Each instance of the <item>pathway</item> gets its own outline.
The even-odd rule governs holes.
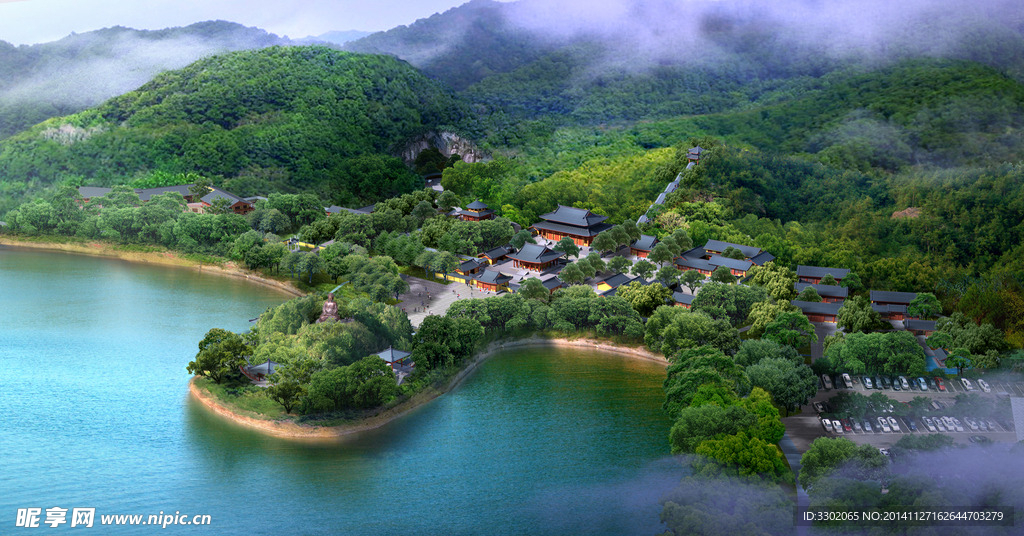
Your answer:
[[[403,275],[402,278],[410,285],[410,290],[399,296],[400,303],[396,305],[402,308],[408,315],[413,326],[417,328],[428,315],[442,315],[446,313],[451,304],[460,299],[490,297],[496,294],[480,291],[462,283],[449,283],[448,285],[411,276]]]

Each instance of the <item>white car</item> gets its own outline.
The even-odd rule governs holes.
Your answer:
[[[824,419],[821,419],[822,424],[825,431],[830,433],[833,431],[831,421],[828,419],[822,418]]]
[[[838,420],[833,420],[832,422],[835,434],[844,434],[843,430],[842,423]]]
[[[869,420],[865,420],[863,423],[863,428],[866,433],[872,433],[873,431],[871,424]]]
[[[877,421],[882,431],[888,433],[892,431],[887,420],[882,417],[878,417]]]
[[[982,379],[978,379],[977,381],[978,385],[982,390],[982,391],[987,393],[991,392],[991,388],[988,383],[984,380]]]
[[[961,383],[966,391],[972,391],[974,388],[971,381],[969,379],[965,378],[960,378]]]
[[[831,379],[828,374],[823,374],[821,377],[824,388],[830,390],[833,388],[833,384]]]
[[[910,390],[910,386],[908,381],[906,377],[902,376],[899,376],[898,379],[900,383],[902,390]]]
[[[894,432],[900,432],[902,431],[895,417],[890,416],[888,419],[889,421],[890,426]]]
[[[928,431],[933,433],[937,432],[937,428],[935,426],[932,422],[930,418],[926,417],[922,417],[921,420],[922,424]]]
[[[968,418],[965,417],[963,420],[971,431],[978,431],[979,427],[977,423],[972,419]]]
[[[844,383],[846,388],[851,389],[853,388],[853,384],[852,379],[848,373],[843,373],[842,376]]]
[[[942,419],[938,417],[933,418],[935,419],[931,419],[935,427],[939,432],[943,432],[946,431],[946,427],[945,427]]]

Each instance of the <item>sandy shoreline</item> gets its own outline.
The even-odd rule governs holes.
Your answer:
[[[53,251],[118,259],[123,261],[196,269],[205,273],[242,279],[257,284],[294,296],[305,296],[303,292],[289,282],[284,282],[266,278],[242,268],[229,261],[223,266],[203,264],[181,257],[173,251],[147,252],[138,252],[121,250],[111,244],[95,241],[83,243],[38,242],[19,240],[0,235],[0,245],[16,248]]]
[[[298,424],[290,421],[261,419],[239,414],[222,405],[211,395],[196,387],[194,379],[189,381],[189,391],[193,397],[213,412],[242,426],[277,437],[292,439],[338,439],[353,434],[378,428],[413,411],[423,405],[456,388],[484,362],[492,356],[509,349],[541,347],[558,348],[586,348],[660,363],[666,365],[670,364],[664,357],[642,348],[619,346],[609,342],[583,338],[578,339],[548,338],[535,335],[529,338],[495,342],[490,345],[457,374],[441,389],[428,389],[397,405],[371,417],[352,424],[330,427]]]

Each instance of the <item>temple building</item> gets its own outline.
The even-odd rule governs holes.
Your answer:
[[[527,243],[517,252],[509,256],[513,261],[514,267],[522,269],[537,271],[544,271],[554,265],[556,261],[565,255],[565,253],[554,251],[547,247],[536,244],[531,244]]]
[[[564,237],[570,237],[577,246],[590,246],[597,234],[613,226],[604,222],[608,217],[595,214],[587,210],[559,205],[555,211],[541,216],[544,221],[537,223],[532,226],[543,238],[557,242]]]
[[[482,270],[472,282],[478,289],[486,291],[495,292],[509,291],[509,283],[513,278],[498,271],[492,270]]]
[[[495,211],[491,209],[484,203],[478,200],[467,205],[466,209],[458,211],[457,216],[464,221],[480,221],[494,218]]]

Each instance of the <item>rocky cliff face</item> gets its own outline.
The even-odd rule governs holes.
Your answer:
[[[470,163],[480,162],[489,159],[472,141],[463,138],[453,132],[435,132],[431,131],[414,139],[402,150],[400,157],[408,164],[412,164],[420,152],[431,147],[435,147],[447,157],[456,154],[460,155],[463,161]]]

